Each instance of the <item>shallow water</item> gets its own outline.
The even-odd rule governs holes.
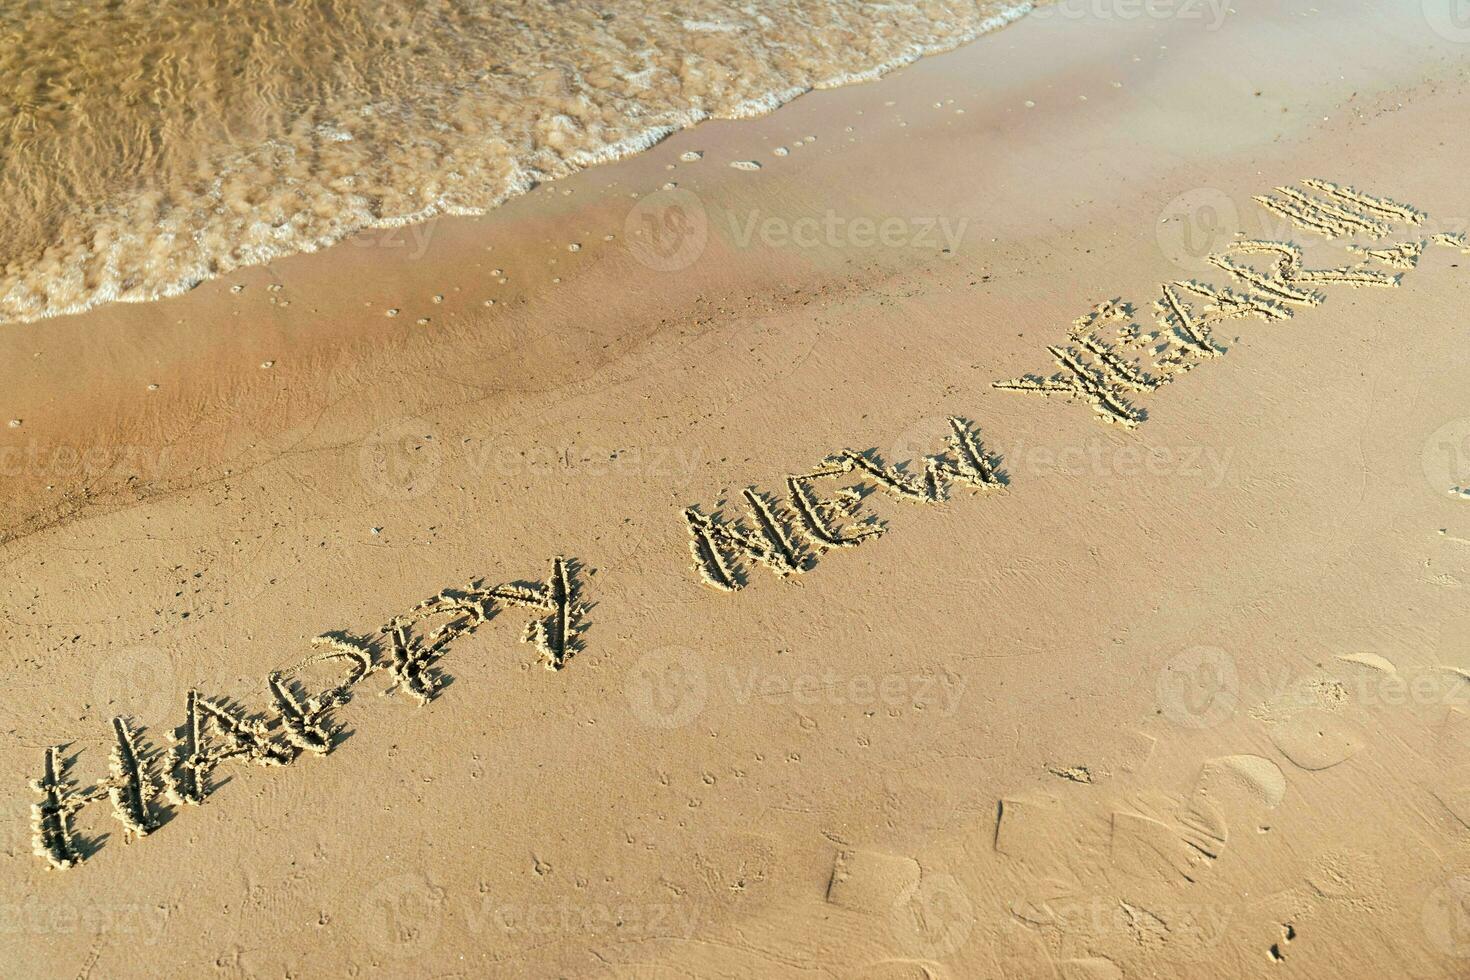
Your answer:
[[[770,110],[806,90],[866,79],[930,52],[950,48],[1022,15],[1030,4],[958,0],[864,3],[847,0],[755,0],[749,3],[555,0],[277,0],[11,0],[0,7],[0,320],[28,320],[85,309],[108,300],[140,301],[176,293],[234,268],[324,246],[366,227],[419,220],[438,213],[480,213],[542,181],[645,148],[670,132],[708,117],[736,118]]]

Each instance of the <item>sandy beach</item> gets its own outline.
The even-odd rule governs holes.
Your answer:
[[[0,975],[22,977],[862,977],[866,978],[1459,977],[1470,965],[1470,408],[1467,380],[1470,28],[1434,2],[1345,9],[1296,3],[1084,3],[1069,0],[870,81],[809,92],[760,117],[701,121],[636,154],[542,183],[488,211],[366,230],[330,247],[227,272],[173,297],[0,325],[0,631],[7,682],[0,700]]]

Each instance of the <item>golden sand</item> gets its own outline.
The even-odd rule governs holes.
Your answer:
[[[4,326],[0,337],[0,496],[0,788],[0,975],[51,977],[858,977],[864,980],[1464,977],[1470,958],[1470,433],[1464,336],[1470,204],[1464,181],[1470,38],[1416,9],[1239,0],[1216,19],[1188,6],[1071,6],[864,85],[814,92],[760,118],[699,124],[631,157],[563,179],[488,212],[398,227],[238,271],[177,297]]]

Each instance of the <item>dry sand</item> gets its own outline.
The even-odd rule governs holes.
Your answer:
[[[699,125],[640,156],[551,184],[480,219],[441,219],[235,274],[174,299],[5,328],[0,438],[5,460],[3,782],[0,972],[7,976],[285,976],[1458,977],[1470,969],[1470,614],[1470,502],[1470,418],[1462,328],[1470,256],[1432,243],[1392,287],[1323,283],[1283,321],[1245,317],[1214,325],[1215,355],[1155,390],[1127,392],[1143,424],[1109,424],[1089,403],[992,387],[1027,374],[1047,375],[1074,319],[1116,297],[1148,333],[1162,282],[1244,283],[1205,261],[1241,236],[1299,244],[1311,269],[1364,259],[1252,200],[1319,177],[1428,213],[1383,243],[1465,231],[1469,38],[1418,10],[1338,12],[1244,1],[1233,14],[1040,16],[869,85],[813,93],[760,120]],[[157,799],[146,815],[163,825],[138,838],[98,799],[74,815],[79,865],[58,871],[32,852],[31,809],[50,745],[82,785],[107,776],[116,715],[138,730],[145,764],[185,722],[190,699],[272,718],[271,672],[294,704],[349,674],[348,658],[299,667],[324,633],[373,643],[374,668],[330,714],[339,727],[330,753],[285,750],[286,726],[237,731],[236,748],[285,767],[221,761],[202,806]],[[733,593],[702,583],[684,512],[746,520],[748,486],[762,492],[810,567],[785,577],[752,563]],[[1000,461],[994,487],[979,468],[938,502],[908,501],[861,473],[796,482],[841,449],[912,464],[945,448],[954,416]],[[426,668],[379,630],[446,588],[493,617]],[[885,533],[817,554],[788,498],[806,487],[823,500],[816,516]],[[567,556],[573,594],[558,602],[555,557]]]

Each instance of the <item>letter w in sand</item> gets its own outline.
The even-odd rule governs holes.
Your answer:
[[[809,549],[800,553],[785,514],[750,487],[742,492],[749,506],[748,524],[729,523],[691,507],[684,511],[695,567],[705,583],[723,592],[735,591],[745,586],[741,563],[763,564],[782,577],[806,571],[826,549],[854,547],[881,535],[884,526],[872,516],[854,520],[863,495],[861,487],[842,486],[829,498],[820,498],[814,488],[816,481],[867,477],[899,499],[937,504],[946,498],[952,483],[962,483],[979,490],[1001,488],[1007,481],[973,430],[959,416],[947,419],[951,431],[945,450],[923,458],[922,474],[909,474],[903,468],[886,466],[875,454],[847,449],[830,455],[811,471],[786,476],[790,504]]]
[[[692,536],[691,547],[696,567],[705,583],[721,591],[732,592],[744,587],[745,581],[737,566],[742,559],[765,565],[782,577],[805,571],[805,563],[798,553],[787,528],[774,508],[751,488],[747,488],[742,492],[749,505],[753,531],[703,514],[694,506],[683,511],[686,523]]]

